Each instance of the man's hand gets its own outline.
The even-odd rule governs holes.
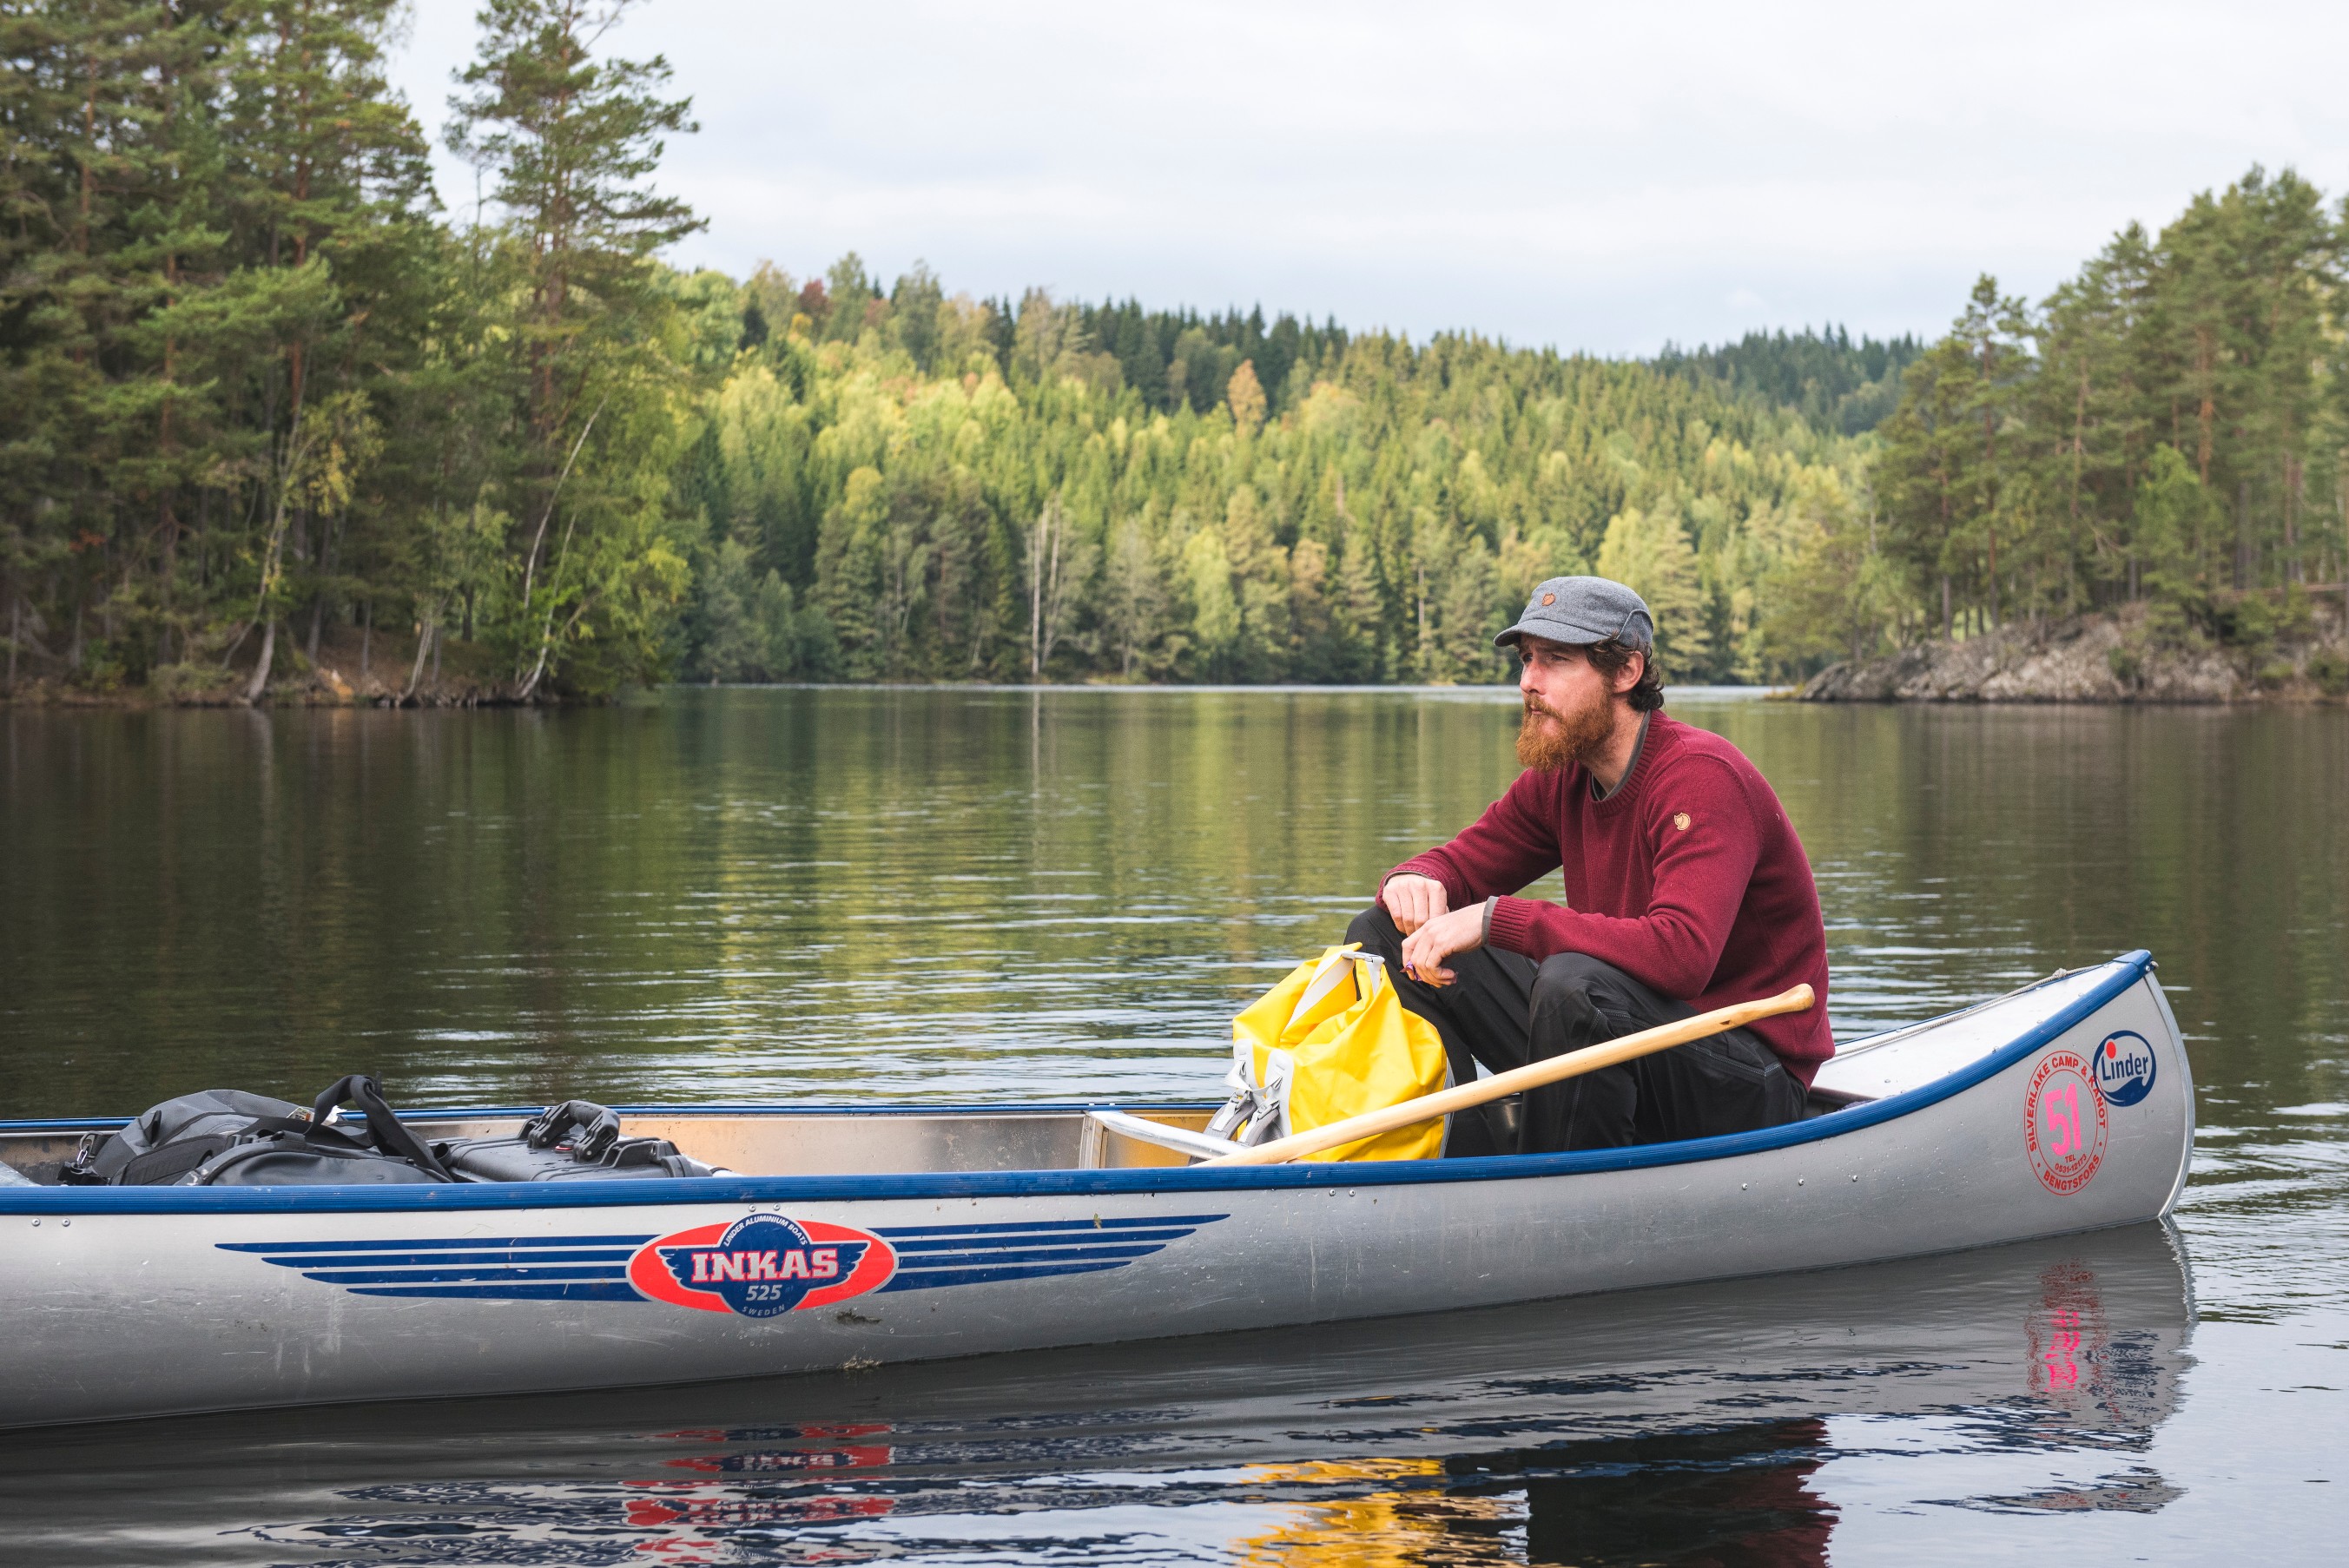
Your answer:
[[[1484,943],[1485,905],[1480,903],[1462,910],[1438,914],[1406,938],[1401,952],[1405,970],[1425,985],[1441,985],[1450,984],[1455,976],[1444,963],[1453,954],[1479,948]]]
[[[1382,887],[1381,899],[1399,932],[1408,936],[1448,911],[1448,895],[1444,884],[1435,879],[1413,873],[1402,873],[1390,878]]]

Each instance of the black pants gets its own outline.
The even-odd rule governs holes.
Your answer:
[[[1760,1038],[1742,1027],[1526,1092],[1522,1104],[1455,1114],[1446,1153],[1466,1155],[1583,1150],[1698,1138],[1764,1128],[1799,1119],[1805,1115],[1806,1091]],[[1444,1041],[1455,1082],[1472,1081],[1478,1062],[1496,1073],[1691,1016],[1695,1009],[1658,994],[1613,966],[1583,954],[1564,952],[1541,962],[1487,948],[1453,955],[1448,965],[1457,978],[1447,986],[1429,986],[1404,974],[1401,961],[1402,936],[1385,909],[1375,906],[1352,921],[1347,938],[1385,960],[1403,1006],[1433,1023]]]

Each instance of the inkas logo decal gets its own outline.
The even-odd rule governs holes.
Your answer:
[[[2100,1164],[2107,1141],[2107,1108],[2095,1083],[2095,1068],[2071,1050],[2061,1048],[2043,1057],[2033,1074],[2026,1099],[2025,1143],[2033,1171],[2048,1191],[2067,1197],[2088,1184]]]
[[[2155,1081],[2156,1067],[2153,1050],[2145,1037],[2132,1031],[2118,1031],[2106,1037],[2095,1053],[2095,1084],[2104,1099],[2116,1108],[2139,1104],[2149,1093]]]
[[[895,1271],[896,1256],[886,1243],[867,1232],[814,1222],[795,1221],[778,1213],[755,1213],[728,1224],[711,1224],[657,1238],[636,1251],[629,1264],[629,1281],[639,1293],[656,1301],[763,1319],[862,1295],[885,1283]]]

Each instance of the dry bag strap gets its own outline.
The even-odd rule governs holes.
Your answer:
[[[314,1106],[314,1119],[322,1128],[334,1109],[347,1099],[360,1107],[378,1150],[403,1158],[441,1181],[458,1181],[431,1151],[400,1123],[383,1097],[378,1080],[370,1074],[352,1074],[345,1077],[318,1097]]]

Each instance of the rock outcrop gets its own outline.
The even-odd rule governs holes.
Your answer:
[[[1833,665],[1807,681],[1795,695],[1805,701],[1939,701],[2211,704],[2265,699],[2317,700],[2338,696],[2344,662],[2338,610],[2319,617],[2306,636],[2253,650],[2201,644],[2182,647],[2156,645],[2144,635],[2142,607],[2039,624],[2021,623],[1961,641],[1932,641],[1881,659]]]

